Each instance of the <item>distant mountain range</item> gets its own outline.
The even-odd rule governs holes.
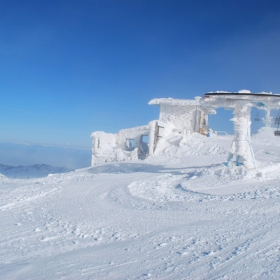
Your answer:
[[[75,169],[82,168],[90,166],[91,162],[91,149],[85,150],[66,147],[57,147],[40,145],[28,144],[2,143],[0,143],[0,164],[15,166],[22,165],[27,166],[25,165],[44,164],[54,166],[62,166],[66,167],[70,169]]]
[[[64,173],[72,170],[64,167],[54,167],[49,165],[43,164],[39,164],[24,166],[23,165],[17,166],[12,166],[0,164],[0,180],[6,179],[5,178],[5,177],[10,178],[36,178],[45,177],[50,174],[60,173]]]

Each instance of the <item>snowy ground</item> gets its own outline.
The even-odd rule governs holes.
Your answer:
[[[228,168],[224,166],[232,139],[230,135],[209,138],[201,136],[191,137],[179,145],[176,139],[167,139],[172,145],[154,157],[145,161],[114,163],[58,174],[53,174],[43,178],[17,179],[0,176],[0,228],[0,279],[257,279],[280,279],[280,183],[280,138],[274,137],[272,131],[263,131],[252,138],[258,169],[247,173],[242,167]]]

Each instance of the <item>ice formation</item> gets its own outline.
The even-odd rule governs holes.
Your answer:
[[[205,94],[200,103],[205,107],[215,109],[221,107],[231,110],[233,110],[234,117],[232,120],[234,123],[234,130],[235,134],[228,159],[227,165],[229,165],[233,158],[236,157],[236,165],[243,165],[249,169],[257,167],[256,166],[253,150],[251,146],[250,134],[251,122],[251,107],[262,107],[266,108],[267,112],[265,120],[266,126],[270,125],[271,120],[270,115],[270,109],[280,108],[280,96],[269,93],[262,92],[258,94],[254,94],[247,90],[242,90],[237,93],[219,92]]]
[[[195,100],[184,100],[168,98],[153,99],[147,104],[152,105],[160,105],[160,110],[159,121],[166,124],[170,124],[174,128],[172,129],[177,129],[182,132],[188,133],[198,132],[202,134],[207,134],[208,126],[208,114],[215,113],[213,110],[208,110],[201,106],[200,101],[201,97],[195,97]]]
[[[256,166],[253,150],[251,146],[250,136],[251,126],[251,107],[257,107],[266,111],[266,116],[263,120],[268,128],[271,124],[270,110],[280,108],[280,95],[263,92],[257,94],[252,93],[248,90],[241,90],[237,92],[230,92],[218,91],[205,94],[203,98],[197,96],[192,100],[188,100],[168,98],[157,98],[150,101],[148,105],[160,105],[159,119],[151,121],[147,125],[121,130],[116,134],[112,134],[99,131],[92,133],[93,142],[92,155],[92,165],[103,162],[112,161],[123,161],[129,159],[145,158],[156,154],[170,143],[185,143],[189,135],[196,133],[208,135],[209,131],[208,124],[208,114],[215,114],[215,108],[223,107],[229,110],[233,110],[234,118],[232,118],[235,133],[227,163],[228,167],[234,159],[237,166],[242,165],[249,169],[255,168]],[[144,137],[150,139],[145,142]]]
[[[207,135],[208,131],[208,114],[212,114],[216,112],[211,109],[207,109],[200,105],[200,101],[201,97],[197,97],[193,100],[185,100],[169,98],[161,98],[152,100],[147,104],[152,105],[160,105],[160,110],[159,119],[150,121],[148,125],[140,126],[132,128],[119,130],[116,134],[106,133],[102,131],[93,132],[91,135],[93,143],[92,150],[92,165],[102,162],[115,161],[123,161],[127,159],[145,158],[154,154],[158,146],[159,141],[169,137],[178,135],[183,138],[192,133],[199,133]],[[144,137],[149,139],[145,142]]]
[[[117,134],[106,133],[102,131],[97,131],[92,133],[91,136],[93,140],[92,153],[92,165],[101,162],[118,161],[122,161],[126,159],[131,159],[144,157],[147,152],[147,144],[143,141],[143,137],[149,135],[150,130],[149,125],[144,126],[140,126],[132,128],[120,130]]]

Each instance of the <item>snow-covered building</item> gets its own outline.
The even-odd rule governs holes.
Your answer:
[[[207,134],[208,126],[208,117],[209,111],[201,106],[200,101],[201,97],[195,97],[195,99],[193,100],[167,98],[153,99],[147,104],[152,105],[159,105],[160,107],[159,121],[166,124],[170,124],[181,131],[185,131],[189,133],[198,132],[203,134]]]
[[[93,142],[92,153],[92,165],[106,161],[122,161],[128,159],[145,158],[165,151],[168,147],[179,146],[187,142],[189,138],[188,135],[197,133],[207,135],[209,131],[208,126],[208,114],[216,114],[215,109],[222,107],[229,110],[233,110],[234,116],[232,120],[234,123],[234,136],[227,163],[228,166],[235,159],[236,166],[243,165],[249,169],[257,167],[250,141],[251,121],[251,107],[258,107],[268,111],[264,120],[268,128],[271,124],[270,110],[279,108],[280,104],[280,95],[265,92],[257,93],[252,93],[247,90],[242,90],[237,92],[222,92],[222,91],[206,93],[203,98],[197,96],[192,100],[165,98],[157,98],[150,101],[148,105],[156,105],[160,106],[159,119],[150,121],[148,125],[120,130],[117,134],[112,134],[99,131],[92,133]],[[275,132],[276,137],[280,135],[280,131]]]
[[[179,99],[167,98],[157,98],[152,100],[147,104],[152,105],[159,105],[160,108],[159,119],[150,123],[151,130],[150,133],[149,150],[149,154],[152,155],[156,149],[158,141],[162,138],[166,137],[170,134],[181,134],[182,138],[186,137],[186,135],[191,134],[195,132],[207,135],[208,131],[208,114],[216,112],[212,110],[208,110],[201,106],[200,101],[201,97],[195,97],[194,100]]]
[[[92,165],[102,162],[111,161],[122,161],[127,159],[144,158],[149,155],[153,155],[158,145],[159,141],[171,135],[183,138],[192,133],[199,133],[207,135],[208,131],[208,114],[216,112],[212,110],[208,110],[201,106],[200,101],[201,97],[196,97],[192,100],[165,98],[153,99],[147,104],[152,105],[159,105],[160,107],[159,119],[152,121],[147,125],[121,130],[115,134],[107,133],[101,131],[93,132],[91,135],[93,143],[92,150]]]
[[[234,122],[234,136],[228,159],[227,163],[228,167],[234,158],[236,166],[242,165],[249,169],[256,168],[256,163],[254,153],[251,144],[251,108],[254,107],[264,108],[267,112],[266,117],[264,120],[266,127],[270,127],[271,123],[270,110],[280,108],[280,95],[264,92],[256,93],[252,93],[248,90],[241,90],[237,92],[224,92],[222,91],[206,93],[201,101],[202,106],[209,109],[214,109],[222,107],[228,110],[233,110],[234,117],[230,120]],[[278,128],[274,135],[278,137]]]
[[[148,153],[148,147],[147,143],[143,141],[143,136],[149,136],[150,130],[149,125],[126,129],[122,129],[115,134],[110,133],[106,133],[102,131],[96,131],[91,134],[92,140],[92,157],[91,166],[102,162],[121,161],[126,159],[130,159],[145,158]]]

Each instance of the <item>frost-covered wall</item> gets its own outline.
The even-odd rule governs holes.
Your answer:
[[[208,110],[202,107],[199,102],[201,98],[197,97],[193,100],[184,100],[180,99],[166,98],[154,99],[149,102],[149,105],[159,105],[160,107],[159,121],[163,123],[167,123],[171,124],[176,128],[183,131],[187,131],[191,133],[196,132],[202,133],[206,134],[208,127]]]
[[[106,159],[106,161],[110,161],[114,159],[115,157],[114,150],[113,152],[113,147],[116,146],[116,139],[115,135],[110,133],[106,133],[102,131],[96,131],[91,134],[92,140],[92,160],[91,165],[93,165],[98,162],[99,159],[102,158]]]
[[[139,148],[140,148],[141,144],[141,139],[142,141],[143,136],[148,136],[150,131],[149,126],[150,125],[146,125],[144,126],[140,126],[132,128],[127,129],[123,129],[116,133],[116,141],[119,146],[124,149],[126,148],[126,140],[134,140],[135,142],[135,146]]]
[[[100,131],[95,132],[91,134],[93,143],[92,148],[92,165],[104,162],[113,161],[121,161],[129,159],[144,158],[155,153],[159,143],[163,144],[164,140],[168,137],[178,136],[182,138],[191,133],[196,132],[207,134],[208,128],[208,111],[199,104],[200,97],[197,97],[193,100],[186,100],[167,98],[154,99],[149,102],[150,106],[152,104],[159,105],[160,107],[159,119],[151,121],[148,125],[140,126],[127,129],[123,129],[114,134],[107,133]],[[149,138],[144,141],[144,137]]]
[[[191,130],[194,131],[195,110],[195,108],[190,106],[185,106],[185,107],[174,105],[163,104],[161,105],[160,106],[160,113],[159,120],[165,123],[169,122],[170,123],[174,124],[175,127],[180,128],[186,128]]]
[[[106,133],[102,131],[93,132],[91,135],[92,139],[92,160],[91,165],[93,165],[104,162],[117,161],[122,161],[128,159],[145,158],[148,153],[148,144],[142,140],[144,136],[149,136],[150,130],[149,125],[125,129],[123,129],[116,133],[117,134]]]

